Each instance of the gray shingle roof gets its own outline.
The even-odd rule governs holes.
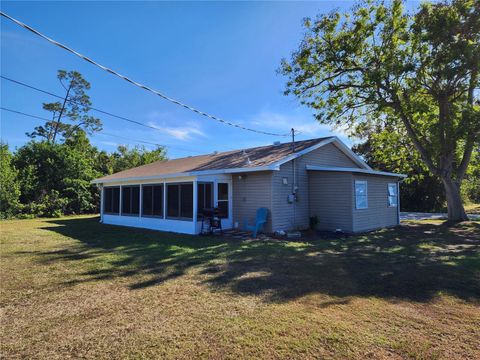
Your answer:
[[[115,173],[95,180],[95,182],[118,180],[131,178],[168,175],[172,174],[208,170],[221,170],[237,168],[245,168],[246,172],[250,168],[266,166],[273,164],[292,154],[292,148],[291,143],[283,143],[279,145],[271,145],[209,154],[168,160],[160,161]],[[301,151],[311,147],[328,138],[319,138],[295,142],[295,152]]]

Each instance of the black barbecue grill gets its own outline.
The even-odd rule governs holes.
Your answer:
[[[212,235],[215,231],[219,231],[223,234],[221,219],[218,208],[203,208],[200,215],[202,220],[201,230],[200,235],[207,235],[205,234]]]

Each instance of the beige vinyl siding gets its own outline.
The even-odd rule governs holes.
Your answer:
[[[309,174],[309,189],[310,205],[309,216],[317,216],[319,221],[317,229],[323,230],[334,231],[340,229],[345,232],[353,232],[353,224],[352,226],[353,217],[352,213],[353,201],[352,173],[340,172],[322,172],[311,171]]]
[[[298,201],[294,204],[289,204],[287,201],[288,194],[292,194],[293,178],[292,160],[280,166],[280,171],[273,171],[272,188],[272,227],[274,231],[278,230],[303,229],[308,228],[309,224],[309,187],[308,174],[306,170],[306,165],[345,167],[350,167],[359,168],[359,166],[348,157],[332,143],[331,143],[310,152],[294,160],[296,169],[297,183],[298,188],[297,193]],[[288,179],[288,185],[283,185],[282,180],[284,177]]]
[[[248,173],[236,174],[232,175],[233,193],[233,223],[238,222],[240,228],[243,228],[244,220],[246,217],[252,225],[255,218],[257,209],[261,207],[265,207],[269,210],[268,221],[263,231],[272,232],[272,198],[271,194],[272,188],[272,172],[253,172]],[[240,175],[243,179],[238,179]]]
[[[351,168],[361,168],[357,164],[347,156],[339,149],[332,143],[328,144],[310,152],[299,158],[298,162],[306,165],[323,166],[348,167]]]
[[[354,195],[353,197],[353,232],[361,232],[383,227],[393,226],[398,224],[398,220],[397,207],[388,207],[388,183],[397,183],[397,179],[391,177],[354,174],[352,184],[352,193],[354,194],[354,184],[355,180],[360,180],[367,181],[367,187],[368,209],[357,209],[355,208]]]
[[[294,203],[288,203],[288,195],[292,194],[293,190],[293,174],[292,161],[285,164],[280,167],[280,171],[274,171],[272,178],[272,223],[273,231],[297,229],[298,228],[303,229],[308,227],[308,180],[305,169],[298,171],[298,160],[296,160],[297,174],[297,184],[298,188],[297,195],[298,201]],[[283,184],[283,178],[287,179],[288,185]]]

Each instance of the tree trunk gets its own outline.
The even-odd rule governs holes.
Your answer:
[[[450,177],[444,178],[442,176],[442,182],[443,182],[446,194],[448,213],[448,222],[456,222],[467,221],[468,218],[464,209],[463,204],[461,197],[460,190],[460,184],[454,181]]]

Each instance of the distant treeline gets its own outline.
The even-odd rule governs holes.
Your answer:
[[[125,146],[119,146],[116,152],[110,153],[100,151],[90,143],[84,132],[80,131],[63,143],[54,143],[46,141],[31,141],[12,153],[9,149],[7,144],[0,144],[1,159],[0,164],[0,218],[20,217],[19,218],[40,216],[55,217],[67,214],[77,214],[94,213],[99,211],[99,191],[96,186],[89,183],[94,179],[109,174],[155,161],[165,159],[165,149],[160,147],[151,151],[141,147],[129,148]]]

